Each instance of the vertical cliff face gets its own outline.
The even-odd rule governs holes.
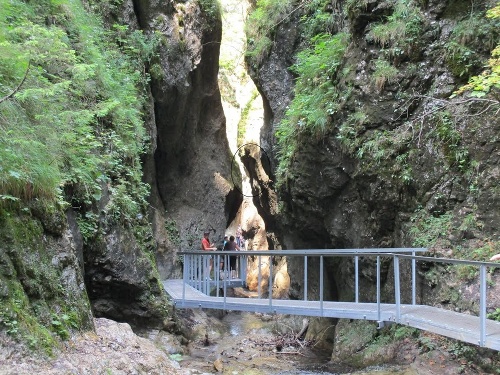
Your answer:
[[[176,2],[127,0],[101,11],[110,29],[115,22],[127,27],[130,33],[139,31],[150,40],[158,40],[153,55],[144,68],[150,79],[149,85],[144,88],[149,99],[144,105],[144,120],[150,140],[147,151],[142,157],[144,180],[151,188],[148,215],[139,214],[132,225],[107,225],[106,208],[115,198],[112,185],[102,187],[102,196],[93,211],[99,219],[99,234],[82,247],[82,270],[93,314],[131,323],[135,326],[164,327],[170,314],[160,279],[179,276],[181,269],[177,251],[181,249],[199,249],[203,230],[211,230],[212,240],[222,239],[232,201],[238,198],[230,184],[230,154],[225,133],[225,121],[217,83],[218,61],[221,33],[220,13],[215,2],[210,1]],[[155,257],[157,269],[149,256]],[[74,226],[75,236],[80,230]]]
[[[146,33],[160,33],[162,41],[156,65],[152,69],[151,95],[154,101],[154,128],[156,132],[156,146],[146,161],[146,178],[153,188],[152,199],[157,237],[159,244],[157,260],[160,272],[166,279],[179,273],[176,251],[180,249],[199,249],[203,230],[211,229],[211,239],[221,241],[223,237],[231,202],[235,197],[230,181],[230,153],[225,133],[225,121],[217,79],[221,32],[221,21],[219,11],[215,2],[181,2],[162,5],[154,2],[140,1],[134,3],[140,26]]]
[[[348,42],[335,74],[328,81],[337,98],[329,112],[326,129],[318,134],[296,124],[294,130],[298,134],[293,154],[289,159],[279,190],[282,207],[280,218],[285,246],[289,248],[348,248],[430,246],[439,251],[452,252],[458,245],[469,249],[482,248],[492,239],[494,244],[485,251],[484,257],[498,249],[498,229],[494,225],[500,211],[500,196],[490,183],[498,177],[499,144],[497,135],[500,127],[497,115],[498,101],[484,102],[449,97],[471,74],[478,73],[498,38],[498,32],[493,30],[493,39],[481,34],[485,29],[494,30],[494,24],[481,23],[486,11],[494,2],[483,1],[472,5],[465,1],[402,2],[369,0],[361,2],[325,2],[323,10],[330,18],[329,28],[318,31],[332,34],[345,33]],[[252,74],[266,102],[267,132],[261,136],[279,150],[275,133],[294,97],[294,79],[299,79],[288,68],[297,61],[297,53],[309,45],[304,38],[304,21],[313,17],[314,12],[298,6],[294,12],[273,28],[271,48],[261,61],[249,59]],[[332,279],[332,293],[350,295],[353,286],[342,281],[341,271],[350,265],[331,264],[328,268],[337,276]],[[299,290],[301,276],[291,276]],[[391,33],[398,21],[401,27],[397,33]],[[477,35],[464,37],[466,28]],[[308,117],[304,106],[303,118]],[[368,291],[370,282],[365,280]]]
[[[225,122],[217,81],[221,20],[216,1],[108,1],[90,0],[52,4],[11,2],[0,20],[2,27],[15,29],[22,37],[12,33],[9,43],[20,51],[30,48],[41,58],[27,67],[21,85],[13,72],[2,92],[13,82],[37,103],[36,90],[44,91],[44,98],[36,108],[11,96],[2,97],[1,103],[11,100],[25,116],[19,126],[4,115],[6,106],[2,107],[2,126],[11,131],[23,130],[11,139],[24,144],[26,131],[34,136],[19,153],[14,146],[6,153],[13,158],[8,168],[3,164],[0,192],[0,328],[16,332],[21,330],[45,345],[51,330],[62,337],[75,328],[91,328],[93,315],[128,322],[137,327],[173,328],[172,310],[160,280],[179,275],[181,269],[177,249],[199,248],[203,231],[209,228],[213,240],[221,239],[233,206],[242,198],[234,193],[230,181],[230,154],[225,132]],[[24,176],[24,156],[29,153],[40,164],[33,163],[38,176]],[[38,187],[47,175],[51,182],[43,190]],[[44,146],[48,152],[38,154],[33,144]],[[30,44],[30,36],[48,41]],[[45,156],[53,153],[55,158],[47,162]],[[14,54],[6,57],[16,61],[20,58]],[[40,165],[52,165],[49,169],[36,168]],[[47,45],[57,49],[43,50]]]

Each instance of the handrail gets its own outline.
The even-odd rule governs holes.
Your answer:
[[[283,250],[230,250],[232,251],[224,250],[214,250],[209,253],[221,253],[231,255],[240,255],[243,253],[250,253],[253,255],[260,255],[267,256],[271,255],[282,256],[302,256],[306,255],[308,256],[331,255],[349,255],[378,254],[404,253],[423,252],[427,252],[428,248],[362,248],[360,249],[305,249]],[[206,254],[207,250],[183,250],[176,253],[180,255],[191,254]]]
[[[381,258],[393,258],[394,283],[395,323],[401,323],[401,277],[400,261],[404,259],[411,259],[411,293],[412,305],[416,305],[417,273],[416,265],[417,261],[475,266],[479,268],[479,308],[480,334],[479,345],[484,347],[486,338],[487,304],[487,268],[500,268],[500,264],[494,262],[444,258],[424,256],[415,254],[428,252],[426,248],[387,248],[385,249],[311,249],[289,250],[256,250],[230,251],[216,250],[212,251],[194,250],[181,251],[177,254],[184,255],[184,285],[190,285],[202,292],[209,295],[212,287],[216,287],[216,295],[219,296],[219,290],[223,290],[224,306],[226,305],[226,292],[228,284],[233,278],[231,274],[234,270],[228,270],[227,265],[231,256],[237,256],[238,262],[236,273],[239,279],[246,283],[246,263],[248,257],[258,257],[258,297],[262,298],[262,268],[268,269],[268,287],[269,311],[273,311],[273,257],[291,257],[295,256],[304,257],[304,301],[307,301],[308,260],[313,257],[319,258],[319,297],[321,316],[323,316],[324,286],[324,257],[353,257],[355,262],[354,273],[354,302],[359,304],[359,256],[376,257],[377,276],[376,289],[377,316],[380,327],[385,323],[381,321]],[[212,261],[215,280],[210,280],[209,269],[210,258]],[[269,257],[269,263],[263,265],[261,257]],[[220,268],[218,264],[224,264],[224,268]],[[182,295],[185,299],[185,288]],[[220,262],[221,257],[225,262]]]

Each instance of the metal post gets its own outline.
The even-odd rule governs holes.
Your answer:
[[[398,255],[394,255],[394,271],[395,293],[396,315],[396,323],[400,323],[401,312],[400,309],[400,280],[399,261],[399,257]]]
[[[187,255],[183,255],[184,263],[184,267],[185,267],[183,272],[185,271],[187,273],[183,273],[183,277],[183,281],[189,283],[191,278],[191,277],[190,256],[186,254]]]
[[[223,265],[222,270],[219,272],[222,272],[222,276],[219,275],[219,280],[220,278],[223,286],[223,292],[226,296],[227,278],[227,270],[229,265],[228,260],[229,262],[229,257],[227,254],[223,254],[225,255],[222,255],[223,261],[222,259]]]
[[[320,259],[320,311],[321,315],[319,316],[323,316],[323,257],[321,254]]]
[[[414,258],[416,254],[414,250],[412,253],[412,305],[416,305],[416,259]]]
[[[272,261],[273,257],[271,256],[267,259],[269,259],[269,279],[268,284],[269,302],[270,312],[272,312],[272,294],[273,290],[272,275]]]
[[[199,282],[201,279],[201,270],[202,272],[201,265],[201,259],[200,255],[196,254],[194,255],[193,256],[193,261],[194,273],[193,284],[192,284],[195,289],[200,290]]]
[[[215,263],[216,265],[214,271],[215,284],[216,292],[216,296],[219,297],[220,293],[219,294],[220,284],[220,263],[221,255],[217,253]]]
[[[377,314],[378,312],[377,319],[380,324],[381,319],[381,315],[380,296],[380,256],[377,256]]]
[[[226,274],[228,257],[227,255],[223,255],[224,259],[223,276],[223,281],[222,279],[223,285],[223,306],[224,310],[226,310],[226,306],[227,290],[227,285]]]
[[[196,257],[198,265],[198,269],[196,281],[196,289],[200,291],[202,290],[201,287],[202,284],[201,284],[203,277],[203,268],[202,255],[196,255]]]
[[[358,303],[359,301],[359,257],[357,254],[355,257],[355,302]]]
[[[188,261],[189,267],[188,279],[189,285],[193,286],[193,281],[195,277],[195,272],[196,268],[194,264],[194,256],[191,254],[185,256]]]
[[[203,286],[204,294],[208,295],[208,285],[207,287],[208,280],[210,277],[210,256],[204,256],[204,271]]]
[[[240,256],[236,256],[235,258],[236,262],[235,261],[234,277],[236,278],[240,278]],[[231,273],[233,273],[233,270],[231,270]]]
[[[480,339],[479,344],[481,347],[485,347],[486,327],[486,310],[487,300],[486,302],[487,296],[486,292],[487,286],[486,271],[486,267],[483,263],[480,267]]]
[[[246,287],[247,271],[247,264],[248,256],[246,255],[240,257],[241,259],[241,265],[240,263],[241,271],[241,276],[242,282],[244,287]]]
[[[194,287],[195,287],[196,274],[197,274],[196,260],[194,255],[190,255],[190,265],[191,269],[190,276],[190,285]]]
[[[211,275],[210,266],[210,261],[212,258],[212,262],[215,262],[215,256],[209,255],[205,257],[205,258],[207,273],[207,277],[206,275],[204,282],[205,280],[204,288],[205,286],[205,294],[208,295],[210,294],[210,282],[211,278],[210,273]]]
[[[261,256],[259,254],[258,259],[258,297],[259,299],[262,298],[261,289],[261,283],[262,277],[261,268],[262,264],[261,260]]]
[[[183,256],[183,284],[182,299],[183,301],[182,306],[184,306],[185,297],[185,293],[186,283],[188,280],[189,275],[188,274],[189,266],[188,268],[188,263],[190,256],[184,255]]]
[[[308,274],[307,267],[307,255],[305,255],[304,258],[304,301],[307,301],[307,289],[308,291],[307,278]]]

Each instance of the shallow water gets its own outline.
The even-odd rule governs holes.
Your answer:
[[[207,346],[199,345],[192,345],[190,355],[183,360],[181,365],[207,372],[215,373],[214,364],[219,359],[223,364],[223,374],[266,375],[346,375],[350,374],[363,375],[412,375],[416,374],[407,369],[394,366],[368,368],[362,371],[354,371],[341,365],[330,362],[331,352],[307,347],[295,349],[289,347],[281,352],[277,352],[273,332],[276,332],[277,325],[286,325],[281,320],[277,321],[271,316],[249,313],[230,312],[221,318],[226,330],[219,338]]]

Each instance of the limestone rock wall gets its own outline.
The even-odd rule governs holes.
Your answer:
[[[282,207],[279,218],[284,248],[330,248],[409,247],[424,241],[422,232],[414,233],[418,225],[418,213],[426,216],[431,221],[450,215],[450,219],[432,250],[450,255],[460,246],[469,246],[471,252],[491,240],[498,241],[499,231],[495,227],[500,209],[500,196],[490,183],[498,177],[499,144],[497,136],[500,124],[494,110],[488,109],[480,103],[448,98],[467,78],[458,74],[448,49],[461,22],[473,13],[493,6],[494,2],[483,1],[475,4],[473,10],[467,1],[442,1],[416,2],[422,15],[421,32],[418,42],[391,62],[397,69],[396,77],[379,86],[374,77],[377,61],[389,47],[373,40],[372,29],[393,13],[397,2],[371,0],[357,3],[337,1],[330,2],[331,16],[334,21],[332,33],[346,32],[350,39],[339,74],[331,78],[337,90],[346,94],[345,101],[330,117],[330,129],[321,137],[303,136],[288,169],[288,177],[278,190]],[[300,31],[300,18],[313,16],[297,11],[275,28],[272,48],[262,63],[249,62],[251,73],[266,103],[266,131],[261,137],[276,149],[275,131],[293,97],[293,74],[288,68],[295,62],[294,57],[304,45]],[[342,276],[352,265],[352,260],[336,260],[327,265],[332,295],[338,298],[352,298],[353,283]],[[341,129],[349,120],[349,116],[360,111],[367,117],[362,123],[352,127],[361,143],[351,149],[341,142]],[[300,267],[289,264],[292,283],[291,295],[300,298],[302,288]],[[487,58],[492,45],[468,44],[483,61]],[[380,161],[372,154],[364,158],[359,152],[368,141],[378,148]],[[374,267],[367,265],[367,273],[362,281],[362,290],[371,290]],[[445,128],[460,138],[458,142],[442,139],[437,133]],[[437,110],[449,115],[451,128],[433,115]],[[407,181],[400,168],[403,164],[409,173]],[[481,69],[471,67],[470,74]],[[466,226],[467,216],[473,223]],[[468,155],[462,158],[456,150]]]
[[[181,277],[181,259],[176,252],[182,249],[200,249],[203,230],[210,229],[212,241],[222,240],[231,200],[235,197],[228,179],[230,172],[230,153],[225,134],[225,122],[217,81],[219,44],[221,36],[221,22],[216,2],[186,2],[130,1],[123,2],[117,11],[109,15],[110,25],[114,19],[148,35],[156,34],[160,41],[157,53],[147,67],[151,80],[149,90],[150,102],[145,105],[145,120],[151,139],[150,148],[143,158],[144,180],[151,188],[149,217],[145,218],[152,227],[152,255],[156,262],[157,269],[145,259],[127,228],[108,228],[105,235],[86,249],[86,279],[91,301],[96,315],[128,322],[137,326],[171,327],[167,318],[170,314],[164,304],[161,279]]]
[[[217,79],[221,32],[221,19],[216,3],[207,5],[207,9],[201,8],[199,2],[179,2],[163,3],[140,1],[135,3],[135,10],[141,28],[148,33],[160,33],[163,40],[151,83],[151,95],[154,102],[151,126],[155,134],[155,147],[145,161],[145,178],[152,187],[153,221],[158,242],[157,259],[160,272],[163,278],[179,276],[180,270],[177,254],[179,249],[200,249],[204,229],[211,230],[211,240],[218,244],[222,242],[232,204],[240,198],[233,188],[230,175],[230,152],[226,137],[224,116]]]

